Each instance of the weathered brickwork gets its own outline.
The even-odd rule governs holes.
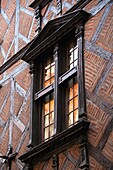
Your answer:
[[[75,145],[62,153],[58,154],[59,163],[58,168],[59,166],[59,170],[64,170],[62,169],[70,170],[79,169],[80,161],[80,152],[79,145],[77,144]],[[46,162],[40,163],[34,166],[34,170],[52,170],[52,159],[48,160]]]
[[[111,118],[112,117],[110,117],[104,112],[95,105],[90,101],[87,101],[87,102],[88,118],[91,123],[90,126],[89,135],[88,133],[89,138],[89,142],[95,147],[97,146],[106,128],[106,127],[108,124]]]
[[[100,21],[103,14],[105,10],[105,8],[103,9],[92,18],[86,23],[85,28],[85,40],[91,41],[94,34]]]
[[[97,40],[96,44],[108,51],[112,53],[113,53],[113,4],[110,8],[109,14],[108,15],[106,19],[103,27]]]
[[[109,160],[113,161],[113,130],[109,137],[106,143],[105,147],[104,147],[102,152],[104,156],[108,158]]]
[[[96,0],[91,0],[84,8],[87,12],[91,12],[92,16],[85,25],[85,44],[86,44],[84,52],[85,62],[85,81],[86,89],[88,93],[87,106],[88,119],[90,122],[90,126],[88,134],[89,150],[89,162],[91,170],[113,170],[113,126],[112,124],[113,114],[111,114],[113,110],[112,106],[113,104],[113,32],[113,2],[109,0],[104,1]],[[12,145],[13,153],[17,152],[17,156],[12,162],[12,170],[20,170],[25,169],[25,165],[18,161],[18,157],[28,150],[27,145],[29,144],[30,132],[30,97],[31,99],[30,89],[31,83],[28,64],[20,60],[14,64],[0,75],[0,85],[3,85],[0,89],[0,155],[7,155],[8,147]],[[32,0],[5,0],[1,2],[0,27],[0,66],[1,66],[14,56],[16,53],[30,42],[36,36],[37,23],[34,14],[34,10],[28,6],[34,1]],[[59,154],[59,170],[72,170],[76,169],[79,170],[80,160],[81,155],[80,152],[79,145],[77,144],[67,150]],[[57,4],[56,0],[51,0],[42,11],[42,29],[47,24],[49,20],[59,17],[57,9]],[[50,159],[36,165],[33,170],[52,170],[52,159]],[[62,15],[77,3],[77,0],[62,0]],[[8,168],[8,163],[0,158],[0,169],[4,170]],[[96,96],[98,100],[97,102],[96,99],[92,100],[92,96]],[[91,48],[86,48],[89,43]]]
[[[89,52],[90,51],[85,51],[84,56],[85,54],[85,76],[86,88],[90,90],[91,91],[93,91],[98,81],[99,80],[104,69],[106,64],[106,60],[103,59],[93,53]]]
[[[112,67],[109,72],[105,80],[101,86],[99,92],[99,96],[103,98],[105,100],[112,105],[113,105],[113,67]]]
[[[89,159],[90,163],[90,170],[105,170],[105,168],[98,163],[100,162],[97,162],[94,158],[90,157]]]

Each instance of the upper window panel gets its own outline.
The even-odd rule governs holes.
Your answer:
[[[75,67],[77,66],[78,54],[78,48],[75,42],[73,41],[75,40],[71,41],[68,45],[68,70],[70,70]]]
[[[44,99],[43,108],[43,123],[44,121],[43,126],[43,140],[46,141],[51,138],[54,134],[54,105],[53,94],[51,94],[47,95]]]
[[[44,88],[50,85],[54,82],[55,70],[55,61],[54,63],[53,58],[48,58],[50,59],[46,60],[44,67],[44,72],[45,70],[44,75],[44,85],[43,83]]]

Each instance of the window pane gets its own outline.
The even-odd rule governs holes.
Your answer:
[[[46,69],[47,67],[45,69],[45,80],[51,79],[50,78],[50,68],[48,69]]]
[[[44,87],[46,87],[53,83],[54,82],[55,68],[55,62],[52,61],[52,59],[49,59],[47,62],[48,65],[45,66],[45,70],[44,81]]]
[[[78,121],[78,109],[74,111],[74,122]]]
[[[46,115],[45,118],[45,127],[49,125],[49,115]]]
[[[73,113],[72,111],[69,115],[68,120],[68,126],[72,125],[73,123]]]
[[[78,56],[78,49],[79,48],[75,47],[74,52],[74,60],[77,60]]]
[[[54,132],[54,125],[51,125],[50,128],[50,137],[53,136]]]
[[[78,95],[78,83],[74,85],[74,96]]]
[[[49,86],[50,84],[50,79],[47,81],[45,81],[44,86],[45,87]]]
[[[53,111],[50,115],[50,124],[53,124],[54,122],[54,113]]]
[[[78,97],[75,97],[74,100],[74,108],[75,110],[78,106]]]
[[[51,100],[50,103],[50,111],[51,113],[54,109],[54,100]]]
[[[69,101],[69,111],[70,113],[73,109],[73,100]]]
[[[44,132],[44,141],[48,140],[52,135],[53,137],[54,127],[54,106],[53,93],[48,95],[44,98],[44,103],[45,101],[44,106],[44,113],[43,117],[44,121],[44,128],[43,126]]]
[[[70,88],[69,91],[69,99],[72,99],[73,97],[73,88]]]
[[[44,106],[44,110],[45,116],[48,112],[49,114],[49,103],[46,103]]]
[[[69,106],[68,110],[68,114],[67,112],[68,116],[68,126],[70,126],[74,125],[74,124],[78,119],[78,83],[74,84],[74,82],[77,80],[73,79],[70,79],[68,83],[68,87],[70,87],[68,91],[69,95],[68,96],[68,101],[69,105],[67,106]]]
[[[51,77],[53,77],[55,73],[55,68],[54,64],[51,68]]]
[[[49,137],[49,127],[48,127],[46,128],[45,129],[45,134],[44,139],[48,139]]]
[[[73,63],[73,53],[70,53],[70,64]]]

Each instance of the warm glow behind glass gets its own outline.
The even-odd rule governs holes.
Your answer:
[[[73,45],[75,44],[73,43],[71,43],[69,47],[69,67],[68,65],[69,69],[71,69],[77,66],[77,64],[78,60],[77,62],[78,56],[78,47]]]
[[[69,94],[68,107],[69,107],[68,112],[68,127],[72,126],[78,119],[78,83],[76,84],[72,87],[69,89]]]
[[[46,103],[44,103],[44,140],[47,140],[53,136],[54,132],[54,100],[51,100]]]
[[[53,62],[51,63],[46,66],[45,65],[45,70],[44,83],[44,87],[46,87],[53,83],[54,82],[55,68],[55,62]]]

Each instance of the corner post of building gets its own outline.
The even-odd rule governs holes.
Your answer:
[[[85,81],[84,64],[84,25],[82,22],[79,27],[77,27],[75,31],[75,35],[77,39],[78,51],[78,70],[77,74],[79,90],[78,89],[79,93],[79,120],[88,121],[87,119],[86,104],[85,87]],[[83,170],[89,170],[89,160],[88,155],[87,138],[87,132],[85,132],[82,136],[81,134],[80,141],[80,146],[79,146],[81,150],[81,161],[80,168]]]
[[[85,90],[85,80],[84,75],[85,77],[84,70],[84,49],[83,51],[84,43],[84,27],[82,23],[77,29],[76,27],[75,33],[76,39],[77,37],[78,54],[78,70],[77,79],[78,77],[79,91],[78,89],[79,93],[79,118],[86,118],[86,105]]]
[[[54,134],[56,134],[58,130],[57,125],[58,111],[58,45],[57,43],[54,47],[53,55],[55,63],[55,73],[54,88],[54,112],[55,118],[54,131],[55,129]]]
[[[31,148],[33,147],[33,107],[34,109],[33,105],[34,101],[33,103],[34,99],[34,63],[32,62],[30,62],[30,71],[29,72],[31,76],[30,91],[30,97],[31,95],[30,100],[30,129],[29,127],[30,131],[30,138],[29,145],[26,147]]]

